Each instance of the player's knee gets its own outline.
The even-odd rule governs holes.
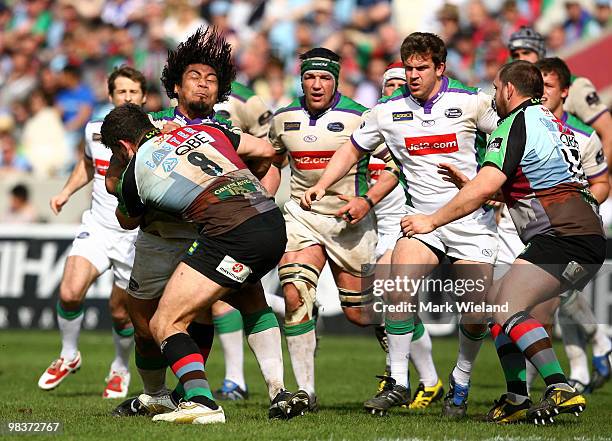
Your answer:
[[[149,323],[149,327],[151,334],[156,341],[160,343],[163,341],[166,336],[168,327],[168,322],[165,318],[158,314],[155,314]]]
[[[351,323],[362,327],[367,326],[372,324],[371,321],[370,316],[364,308],[358,308],[352,307],[346,308],[346,306],[343,310],[345,316]]]
[[[60,301],[63,307],[70,310],[77,309],[80,307],[83,301],[85,294],[84,290],[67,283],[62,283],[60,286]]]
[[[319,271],[312,265],[296,263],[292,263],[279,266],[279,276],[285,297],[285,324],[300,323],[304,317],[312,318],[314,304],[316,299],[316,287],[318,283]]]

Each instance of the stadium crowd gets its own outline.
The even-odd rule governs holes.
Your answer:
[[[301,93],[297,55],[317,46],[327,47],[342,55],[340,93],[368,107],[373,106],[380,97],[380,80],[387,64],[396,60],[402,39],[413,30],[430,31],[439,34],[448,46],[447,74],[467,84],[481,87],[490,94],[494,75],[508,58],[507,43],[509,36],[523,25],[533,25],[546,36],[549,56],[581,40],[597,36],[611,24],[610,0],[559,1],[547,0],[336,0],[176,0],[146,2],[142,0],[99,0],[84,2],[73,0],[4,0],[0,5],[0,173],[33,173],[40,177],[67,176],[82,153],[84,128],[87,121],[104,115],[109,109],[105,78],[117,65],[130,64],[144,73],[150,88],[145,110],[158,111],[169,104],[158,79],[168,52],[201,25],[216,25],[231,43],[238,70],[238,81],[252,88],[273,111],[285,105]]]

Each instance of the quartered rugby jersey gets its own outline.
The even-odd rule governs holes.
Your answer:
[[[351,134],[362,123],[362,114],[366,111],[365,107],[348,98],[336,93],[330,108],[321,114],[314,117],[306,110],[303,97],[294,101],[288,106],[277,111],[272,121],[270,133],[270,140],[278,154],[288,153],[291,167],[290,197],[298,203],[305,190],[313,186],[317,183],[333,154],[349,139]],[[312,203],[312,212],[332,216],[346,203],[336,196],[341,195],[358,196],[366,193],[369,187],[368,167],[369,155],[365,155],[347,174],[335,184],[327,189],[326,195],[319,201]]]
[[[105,178],[112,154],[111,150],[101,143],[101,138],[100,131],[103,121],[89,121],[85,128],[85,143],[84,154],[86,158],[92,161],[94,169],[91,212],[94,219],[104,226],[116,230],[123,231],[117,220],[115,213],[117,205],[117,199],[106,191]]]
[[[238,127],[244,132],[259,138],[266,137],[269,131],[272,113],[267,107],[261,98],[254,93],[251,89],[235,81],[231,85],[231,92],[228,100],[215,104],[214,108],[217,117],[231,122],[233,127]]]
[[[246,220],[257,215],[277,208],[271,197],[239,157],[236,150],[240,142],[240,136],[218,125],[212,124],[200,124],[178,128],[166,134],[161,134],[157,130],[150,132],[125,171],[122,181],[121,194],[129,215],[133,216],[143,213],[146,205],[180,216],[183,220],[200,224],[206,234],[212,236],[221,234],[234,228]]]
[[[140,227],[142,231],[151,234],[167,239],[178,239],[193,238],[197,236],[197,229],[195,224],[186,223],[172,214],[147,207]],[[167,122],[173,122],[181,126],[204,123],[217,124],[227,128],[231,127],[230,123],[223,120],[216,115],[206,118],[201,118],[191,119],[181,113],[178,107],[171,107],[158,112],[149,113],[149,118],[157,129],[162,129]]]
[[[574,133],[536,100],[527,100],[501,121],[499,126],[491,135],[482,166],[494,166],[501,170],[508,178],[502,187],[504,198],[520,238],[526,243],[537,234],[561,236],[586,235],[604,235],[601,219],[597,213],[596,201],[588,190],[584,173],[580,160],[579,148]]]
[[[486,134],[495,130],[498,117],[492,106],[492,97],[447,77],[443,77],[440,91],[428,101],[421,103],[411,96],[407,86],[400,87],[392,96],[383,98],[365,117],[365,122],[352,136],[353,145],[362,150],[370,152],[384,141],[402,172],[400,180],[406,189],[408,204],[420,212],[428,214],[433,213],[455,196],[458,191],[455,185],[442,179],[438,171],[438,164],[443,162],[455,165],[471,179],[477,174],[479,158],[483,156],[486,143]],[[483,213],[479,209],[475,215]]]

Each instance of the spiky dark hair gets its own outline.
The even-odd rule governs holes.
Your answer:
[[[161,81],[169,98],[178,98],[173,88],[177,84],[181,84],[182,76],[189,64],[204,64],[213,68],[217,75],[219,85],[218,96],[218,102],[225,101],[231,92],[231,84],[236,75],[236,69],[231,58],[231,46],[223,36],[219,34],[216,28],[208,28],[202,26],[185,41],[179,44],[177,48],[168,52],[167,62],[162,72]]]

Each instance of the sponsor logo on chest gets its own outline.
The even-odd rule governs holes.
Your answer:
[[[332,122],[327,125],[327,129],[330,131],[335,132],[341,132],[343,131],[345,127],[343,123],[341,122]]]
[[[414,117],[412,111],[404,111],[402,112],[393,112],[392,114],[392,118],[393,122],[408,121],[412,121]]]
[[[96,173],[102,176],[105,176],[110,164],[109,161],[95,158],[94,163]]]
[[[458,151],[458,141],[455,133],[450,134],[434,135],[427,136],[411,137],[404,138],[406,147],[410,156],[450,153]]]
[[[445,116],[448,118],[458,118],[462,116],[462,111],[461,109],[456,107],[452,107],[445,110]]]
[[[300,129],[301,122],[284,122],[284,130],[287,131],[296,131]]]
[[[291,156],[294,161],[296,169],[303,170],[324,169],[335,152],[336,151],[298,151],[296,152],[291,152]]]

